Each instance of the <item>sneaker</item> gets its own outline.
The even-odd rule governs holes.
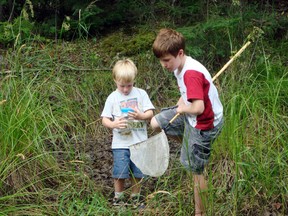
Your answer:
[[[136,196],[130,197],[130,198],[127,202],[127,204],[133,206],[131,207],[136,208],[140,210],[140,209],[144,209],[145,207],[145,198],[143,196],[139,195],[140,196]]]
[[[114,197],[112,201],[112,205],[115,206],[124,206],[125,204],[125,203],[123,198],[118,198]]]

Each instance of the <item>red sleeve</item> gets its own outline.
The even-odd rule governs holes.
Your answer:
[[[204,100],[204,92],[203,88],[204,80],[204,75],[201,73],[197,71],[191,70],[187,70],[184,76],[184,82],[186,86],[187,92],[187,99],[190,103],[193,100],[197,99]]]

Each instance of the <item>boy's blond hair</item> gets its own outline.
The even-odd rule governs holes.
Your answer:
[[[161,58],[165,55],[170,54],[174,56],[175,57],[177,56],[180,49],[183,49],[184,53],[185,51],[185,39],[182,34],[172,29],[166,28],[162,29],[161,28],[153,44],[153,50],[154,54],[157,58]]]
[[[137,68],[131,59],[124,59],[116,62],[116,63],[112,70],[114,82],[115,81],[123,83],[129,83],[134,82],[135,79],[137,74]]]

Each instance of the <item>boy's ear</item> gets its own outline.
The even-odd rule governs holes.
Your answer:
[[[183,56],[184,54],[184,50],[182,49],[180,49],[178,53],[179,56]]]

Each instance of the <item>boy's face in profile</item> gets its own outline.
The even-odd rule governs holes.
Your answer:
[[[172,72],[180,67],[182,61],[183,53],[181,49],[175,58],[173,55],[169,54],[164,55],[161,57],[159,59],[162,66],[163,67],[169,71]]]
[[[131,82],[127,83],[119,81],[115,81],[118,91],[119,91],[123,94],[125,95],[129,95],[129,94],[131,91],[133,87],[134,82]]]

